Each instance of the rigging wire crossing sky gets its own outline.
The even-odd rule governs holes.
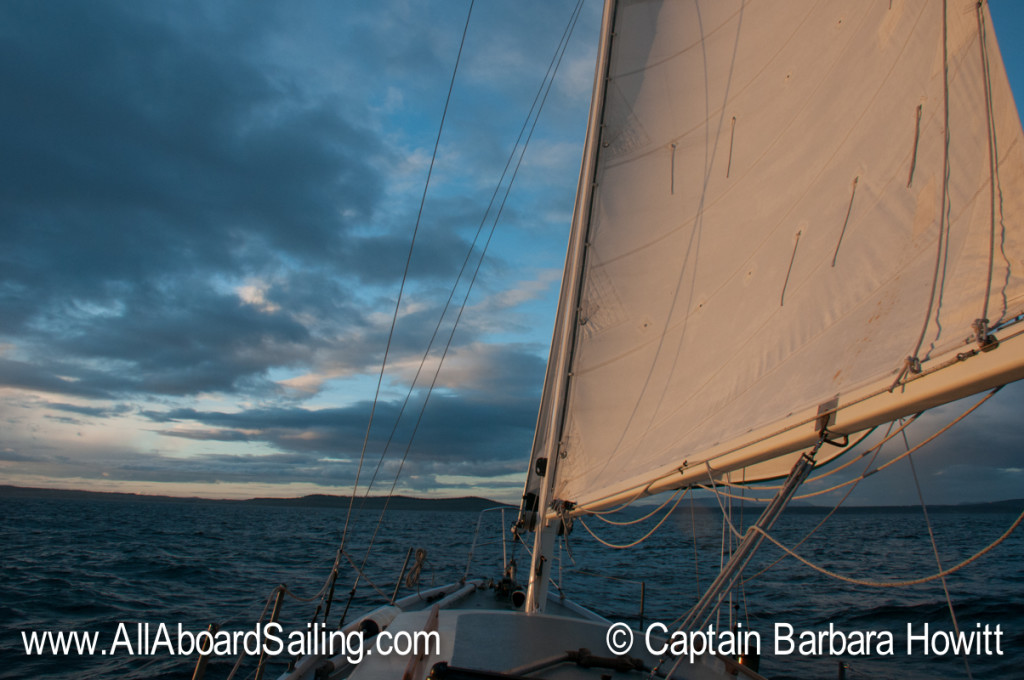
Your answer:
[[[6,90],[0,120],[0,484],[220,498],[350,493],[404,266],[469,3],[263,3],[194,1],[166,5],[151,3],[0,3],[0,70]],[[452,285],[482,224],[485,238],[497,211],[489,202],[576,4],[538,1],[475,5],[426,198],[367,450],[370,472],[388,447],[372,493],[387,493],[405,449],[410,448],[396,492],[440,496],[480,495],[515,503],[521,493],[553,323],[591,91],[601,7],[588,1],[579,17],[411,447],[409,438],[471,276],[463,277],[401,420],[394,426]],[[985,501],[1024,496],[1024,445],[1018,431],[1024,388],[1011,384],[916,459],[926,500]],[[1001,0],[992,3],[995,30],[1020,108],[1024,86],[1024,5]],[[900,472],[863,484],[852,503],[916,503],[910,477]],[[966,408],[954,403],[926,416],[909,434],[920,439]],[[469,259],[472,273],[482,240]]]

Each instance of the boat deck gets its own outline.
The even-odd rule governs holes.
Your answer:
[[[627,656],[614,656],[607,648],[606,637],[611,623],[571,602],[552,597],[544,614],[526,614],[514,608],[507,595],[497,592],[490,584],[474,583],[423,593],[366,616],[384,624],[381,638],[398,647],[403,640],[407,643],[413,636],[434,633],[425,655],[378,652],[375,641],[367,637],[364,657],[354,664],[340,656],[333,659],[300,663],[293,673],[282,676],[282,680],[321,677],[355,680],[421,680],[425,679],[491,680],[523,678],[544,678],[554,680],[592,680],[603,677],[630,678],[650,677],[651,669],[658,667],[659,659],[647,652],[639,632]],[[720,680],[740,677],[755,680],[763,677],[729,659],[705,656],[679,666],[672,677],[681,680]]]

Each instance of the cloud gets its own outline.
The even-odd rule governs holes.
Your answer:
[[[68,377],[64,374],[76,371],[74,367],[67,366],[65,371],[59,364],[48,368],[25,362],[0,358],[0,385],[34,391],[97,398],[109,398],[112,394],[98,384],[106,381],[106,377],[91,371],[85,371],[89,377],[97,378],[90,384],[80,384],[80,377]]]
[[[528,458],[536,412],[536,400],[524,399],[511,403],[482,403],[455,396],[435,394],[427,405],[426,415],[417,430],[416,423],[422,398],[398,420],[401,404],[394,402],[378,403],[367,449],[374,461],[387,448],[389,459],[400,460],[416,428],[416,436],[410,449],[412,460],[423,459],[452,466],[463,460],[481,464],[480,474],[504,474],[506,469],[485,469],[494,462],[514,461],[521,466]],[[362,401],[350,407],[314,409],[298,407],[279,407],[230,412],[178,409],[167,412],[149,412],[142,414],[157,424],[190,423],[208,428],[160,429],[159,434],[201,440],[265,442],[276,450],[300,454],[308,460],[324,457],[358,460],[364,438],[371,405]]]
[[[477,3],[422,213],[421,200],[456,52],[466,6],[442,3],[309,3],[293,7],[229,1],[42,3],[15,1],[0,4],[0,72],[7,104],[0,109],[0,446],[6,472],[28,479],[121,480],[126,484],[347,485],[354,479],[381,364],[388,358],[367,450],[369,466],[388,448],[380,479],[391,479],[405,450],[479,255],[479,242],[440,327],[437,322],[479,226],[487,237],[496,212],[489,202],[571,8],[544,2],[526,12],[511,4]],[[428,491],[479,487],[515,495],[531,444],[586,122],[599,12],[588,8],[579,23],[462,318],[406,460],[400,488]],[[977,414],[983,427],[956,428],[924,476],[971,458],[1006,480],[1019,465],[1020,446],[1004,424],[1016,420],[1014,401],[1002,396]],[[403,402],[435,328],[438,336],[403,413]],[[392,316],[401,281],[406,283],[393,337]],[[418,223],[416,245],[406,271],[410,237]]]
[[[5,449],[0,451],[0,461],[15,462],[33,462],[39,460],[38,458],[25,455],[13,450]]]
[[[74,413],[95,418],[108,418],[122,415],[131,411],[131,407],[126,404],[119,404],[111,407],[89,406],[54,402],[46,403],[46,408]]]

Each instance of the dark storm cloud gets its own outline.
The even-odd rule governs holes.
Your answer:
[[[931,468],[937,470],[949,466],[968,464],[989,468],[1024,468],[1024,443],[1017,428],[1007,425],[1018,422],[1021,412],[1021,405],[1024,401],[1024,382],[1017,382],[1006,386],[959,424],[953,426],[938,439],[927,456]],[[972,399],[948,405],[924,416],[927,420],[918,439],[922,439],[925,433],[935,430],[951,421],[965,411],[976,400]]]
[[[265,239],[270,246],[313,256],[335,241],[339,208],[365,216],[380,193],[380,176],[362,159],[380,150],[372,135],[342,119],[331,104],[297,88],[257,51],[273,26],[254,27],[254,35],[242,40],[228,26],[202,20],[202,5],[181,7],[177,22],[159,6],[116,3],[6,3],[0,69],[7,98],[20,106],[4,108],[0,142],[5,158],[1,189],[5,214],[26,244],[25,253],[57,252],[57,277],[136,278],[154,266],[176,269],[175,256],[186,256],[189,265],[216,262],[239,247],[240,232]]]
[[[290,408],[283,407],[251,410],[235,413],[181,409],[163,413],[144,413],[155,422],[197,423],[214,429],[208,430],[161,430],[162,434],[195,439],[264,441],[279,450],[308,455],[312,460],[321,456],[359,457],[370,411],[370,403],[360,403],[349,407],[316,409]],[[516,405],[478,403],[456,397],[434,395],[427,407],[427,414],[418,430],[410,454],[412,458],[426,457],[432,461],[459,461],[466,459],[489,462],[480,471],[498,475],[489,461],[508,459],[519,461],[527,459],[536,413],[536,402],[524,400]],[[375,460],[385,448],[401,406],[395,402],[378,403],[368,448]],[[416,408],[407,410],[388,449],[388,457],[401,458],[412,434],[418,410],[418,403]]]
[[[0,359],[0,385],[85,397],[106,398],[125,393],[190,394],[202,391],[242,389],[246,380],[259,378],[270,365],[289,365],[305,359],[314,346],[305,327],[283,314],[268,314],[241,303],[236,297],[221,295],[200,286],[164,292],[138,289],[120,302],[123,307],[117,315],[76,315],[64,304],[65,314],[55,315],[54,324],[59,324],[59,332],[25,334],[35,340],[27,353],[35,354],[36,363]],[[77,357],[78,361],[54,362],[46,354]],[[96,369],[97,362],[109,362],[110,370]]]
[[[74,413],[95,418],[107,418],[125,414],[131,411],[131,407],[125,404],[121,404],[111,407],[106,407],[86,406],[62,403],[47,403],[46,408]]]
[[[300,86],[296,74],[269,58],[264,45],[273,37],[276,18],[248,5],[158,5],[123,3],[8,3],[0,4],[0,77],[8,104],[0,108],[0,172],[0,334],[32,348],[0,367],[3,385],[98,398],[127,390],[178,394],[235,389],[245,376],[259,378],[270,366],[293,365],[309,332],[286,314],[260,313],[215,287],[254,276],[274,276],[301,263],[312,270],[342,264],[356,275],[362,268],[379,277],[380,264],[348,256],[345,238],[350,227],[368,220],[383,192],[381,169],[388,153],[369,129],[344,117],[337,97]],[[105,372],[95,360],[118,360],[121,370]]]
[[[243,432],[232,430],[196,430],[180,431],[162,430],[157,432],[162,435],[202,441],[229,441],[245,442],[249,441],[249,436]]]
[[[0,358],[0,386],[19,388],[28,390],[82,397],[106,399],[112,397],[112,393],[101,385],[110,381],[105,374],[94,371],[89,371],[76,367],[56,365],[40,366],[25,362]],[[76,378],[66,377],[71,370],[87,374],[92,379],[83,384]],[[67,367],[70,371],[62,370]]]
[[[190,394],[202,391],[235,390],[244,377],[260,375],[268,366],[294,363],[306,357],[310,348],[308,330],[289,316],[279,313],[268,314],[241,303],[236,297],[221,295],[197,286],[162,294],[156,291],[134,296],[127,300],[125,313],[113,318],[88,318],[68,329],[55,343],[57,347],[89,359],[132,362],[138,371],[120,377],[118,389],[163,394]]]
[[[393,154],[366,124],[373,118],[365,102],[344,99],[309,71],[272,56],[297,37],[281,27],[293,17],[247,3],[159,5],[112,3],[11,3],[0,5],[0,73],[10,105],[0,109],[0,218],[4,247],[0,253],[0,335],[16,342],[21,351],[0,365],[0,384],[76,396],[102,398],[145,393],[170,395],[274,389],[265,376],[271,368],[311,365],[313,354],[341,338],[345,343],[333,353],[358,371],[379,361],[386,329],[371,328],[360,305],[387,306],[402,269],[415,210],[389,205],[381,221],[375,222]],[[450,282],[466,257],[468,238],[484,216],[486,205],[461,197],[431,197],[412,265],[411,280]],[[431,31],[413,31],[415,42],[380,40],[386,32],[379,24],[360,31],[358,16],[336,11],[319,19],[363,40],[377,40],[384,71],[440,70],[437,55],[453,47]],[[420,352],[435,320],[424,312],[403,322],[410,331],[395,342],[400,351]],[[243,304],[230,289],[252,277],[265,281],[264,299],[276,309]],[[383,299],[355,300],[345,280],[387,287]],[[399,16],[385,21],[402,25],[416,18]],[[466,328],[456,342],[473,340]]]
[[[414,474],[474,475],[486,478],[520,470],[528,458],[539,400],[535,389],[543,372],[543,361],[524,353],[509,351],[493,364],[502,367],[479,384],[456,393],[435,393],[430,400],[409,451],[406,468]],[[255,408],[236,412],[202,411],[190,408],[143,412],[153,423],[182,424],[184,428],[161,428],[160,434],[197,440],[266,442],[279,451],[292,452],[309,466],[323,457],[357,460],[362,448],[371,407],[369,403],[357,403],[347,407],[315,409],[295,407]],[[405,455],[422,403],[422,392],[417,393],[394,428],[402,408],[399,401],[382,401],[377,405],[366,453],[374,467],[382,452],[387,450],[386,465],[393,466]],[[486,381],[517,372],[523,375],[518,382],[509,381],[504,392],[485,391]],[[180,465],[206,465],[204,457]]]

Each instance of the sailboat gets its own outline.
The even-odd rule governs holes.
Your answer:
[[[613,672],[636,677],[761,678],[742,654],[655,654],[636,645],[627,655],[609,649],[610,622],[550,590],[554,547],[580,517],[620,510],[648,496],[703,485],[735,487],[779,479],[761,517],[745,531],[717,579],[681,618],[678,631],[703,630],[797,489],[817,469],[844,458],[857,434],[1024,377],[1024,139],[986,5],[975,0],[835,2],[607,0],[604,8],[588,127],[554,334],[523,499],[512,533],[531,546],[532,561],[525,574],[497,574],[413,593],[346,622],[343,631],[363,636],[438,633],[439,645],[419,652],[367,655],[312,653],[295,660],[282,679],[601,677]]]

